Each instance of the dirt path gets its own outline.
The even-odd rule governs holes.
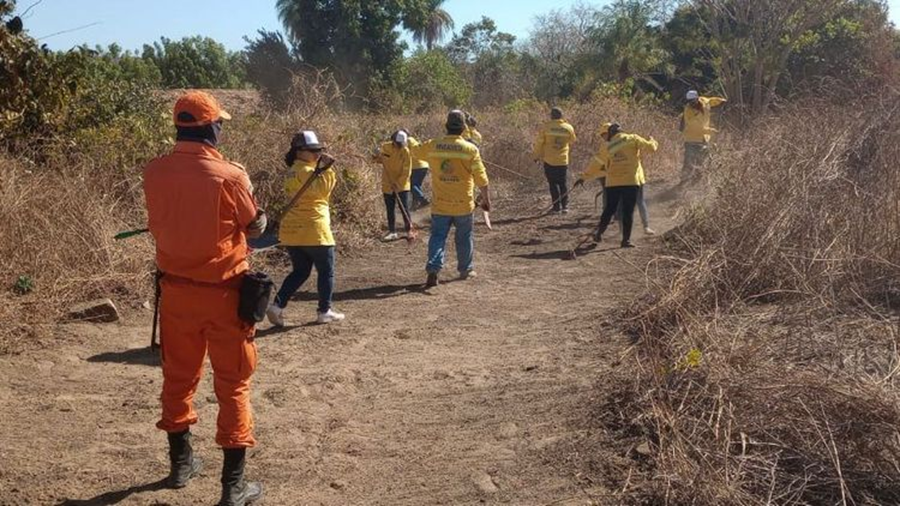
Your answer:
[[[446,283],[429,293],[420,289],[426,247],[420,243],[409,254],[405,243],[379,245],[359,258],[339,259],[337,307],[349,316],[340,326],[307,326],[315,311],[309,293],[289,307],[288,319],[301,325],[278,333],[263,331],[259,337],[260,365],[252,393],[260,446],[251,453],[249,476],[265,481],[268,505],[400,505],[469,504],[560,505],[617,503],[605,475],[628,472],[629,460],[598,422],[598,408],[611,386],[608,379],[627,351],[628,340],[609,329],[605,319],[641,288],[641,276],[617,255],[642,265],[650,255],[649,241],[636,232],[639,249],[620,253],[615,239],[576,261],[562,260],[575,235],[593,227],[591,194],[582,193],[571,216],[528,219],[536,207],[525,209],[509,196],[497,203],[496,232],[478,231],[477,280]],[[164,435],[154,430],[161,376],[146,348],[149,315],[135,315],[132,326],[60,326],[53,347],[0,359],[0,425],[0,504],[212,504],[217,496],[221,457],[213,442],[216,408],[208,373],[197,397],[201,422],[195,428],[197,450],[208,466],[203,476],[182,492],[160,490],[158,481],[168,472]],[[654,207],[655,226],[667,228],[666,211]],[[453,261],[444,278],[455,272]]]

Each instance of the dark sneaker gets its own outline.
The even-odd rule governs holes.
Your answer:
[[[621,248],[626,249],[635,248],[635,246],[632,242],[628,241],[623,241],[621,244]]]
[[[477,278],[477,273],[473,270],[471,271],[461,272],[460,275],[460,279],[463,280],[469,280]]]
[[[429,288],[437,287],[439,284],[439,280],[438,273],[428,273],[427,279],[426,282],[426,287]]]

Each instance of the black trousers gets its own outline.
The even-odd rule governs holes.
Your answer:
[[[633,225],[634,213],[639,193],[640,186],[606,187],[606,204],[600,220],[598,231],[598,237],[602,236],[621,205],[621,210],[622,242],[625,243],[630,241]]]
[[[407,212],[405,213],[401,210],[401,214],[404,222],[406,232],[411,231],[411,225],[407,218],[406,214],[411,212],[410,202],[411,198],[411,191],[403,191],[396,194],[383,194],[386,210],[388,225],[388,229],[390,233],[396,232],[396,210],[398,203],[396,196],[399,196],[399,202]]]
[[[552,166],[545,163],[544,168],[546,178],[549,184],[551,196],[553,204],[553,210],[558,211],[568,208],[568,200],[567,178],[568,166]]]

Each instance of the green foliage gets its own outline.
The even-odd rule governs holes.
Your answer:
[[[34,281],[30,276],[26,275],[22,275],[18,277],[16,282],[13,286],[13,291],[18,295],[22,296],[30,293],[34,291],[35,287]]]
[[[454,21],[451,15],[441,7],[446,0],[408,0],[408,5],[404,15],[403,26],[412,32],[414,41],[420,44],[424,43],[428,51],[432,50],[438,42],[442,40],[455,25]]]
[[[525,90],[526,77],[522,75],[521,57],[515,50],[515,36],[498,30],[495,22],[491,18],[483,17],[479,22],[466,24],[460,33],[454,36],[446,49],[451,60],[460,67],[474,93],[474,104],[480,107],[506,103],[527,94]]]
[[[436,105],[442,105],[446,107],[462,107],[468,104],[472,94],[472,89],[444,52],[437,50],[433,51],[419,51],[404,61],[399,74],[398,82],[405,98],[407,107],[416,111],[421,112],[434,109]]]
[[[330,1],[312,0],[277,0],[276,7],[280,18],[302,62],[316,68],[334,71],[342,84],[349,85],[356,103],[361,104],[368,93],[393,77],[402,58],[404,46],[398,42],[399,34],[396,30],[400,25],[410,5],[402,0],[367,1],[361,0]]]
[[[277,107],[284,107],[288,101],[294,75],[300,71],[301,64],[286,43],[281,33],[260,30],[256,39],[245,38],[247,45],[245,52],[246,63],[245,67],[247,81],[252,84],[259,90],[266,101]]]
[[[240,88],[245,81],[244,54],[239,52],[230,52],[221,44],[212,39],[197,36],[184,38],[180,41],[173,41],[164,37],[158,42],[151,45],[144,45],[142,59],[152,62],[159,69],[163,86],[170,88]]]

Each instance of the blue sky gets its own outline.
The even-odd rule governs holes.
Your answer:
[[[192,35],[209,36],[223,43],[232,50],[244,48],[243,36],[254,35],[259,28],[282,29],[274,10],[275,0],[156,0],[149,2],[136,2],[132,0],[18,0],[20,12],[39,1],[26,18],[26,27],[33,36],[40,38],[52,49],[67,49],[84,43],[105,45],[115,42],[126,49],[140,49],[144,43],[155,41],[162,36],[174,39]],[[456,20],[458,29],[467,22],[476,21],[483,15],[495,19],[500,30],[522,37],[526,36],[535,16],[557,8],[566,8],[579,0],[448,0],[444,6]],[[895,24],[900,20],[900,0],[888,0]],[[583,2],[602,5],[608,1]],[[75,30],[69,33],[54,35],[68,30]]]
[[[138,2],[131,0],[44,0],[26,17],[26,27],[33,36],[40,38],[52,49],[67,49],[84,43],[105,45],[116,42],[125,49],[139,49],[144,43],[155,41],[164,36],[174,39],[192,35],[209,36],[223,43],[232,50],[244,48],[243,36],[254,35],[259,28],[282,29],[275,12],[275,0],[156,0],[149,2]],[[535,15],[576,4],[576,0],[447,0],[445,7],[455,19],[458,30],[466,23],[479,20],[483,14],[497,21],[498,29],[525,37]],[[18,0],[20,12],[38,0]],[[96,24],[70,33],[52,36],[56,33]],[[606,0],[585,3],[605,4]]]

